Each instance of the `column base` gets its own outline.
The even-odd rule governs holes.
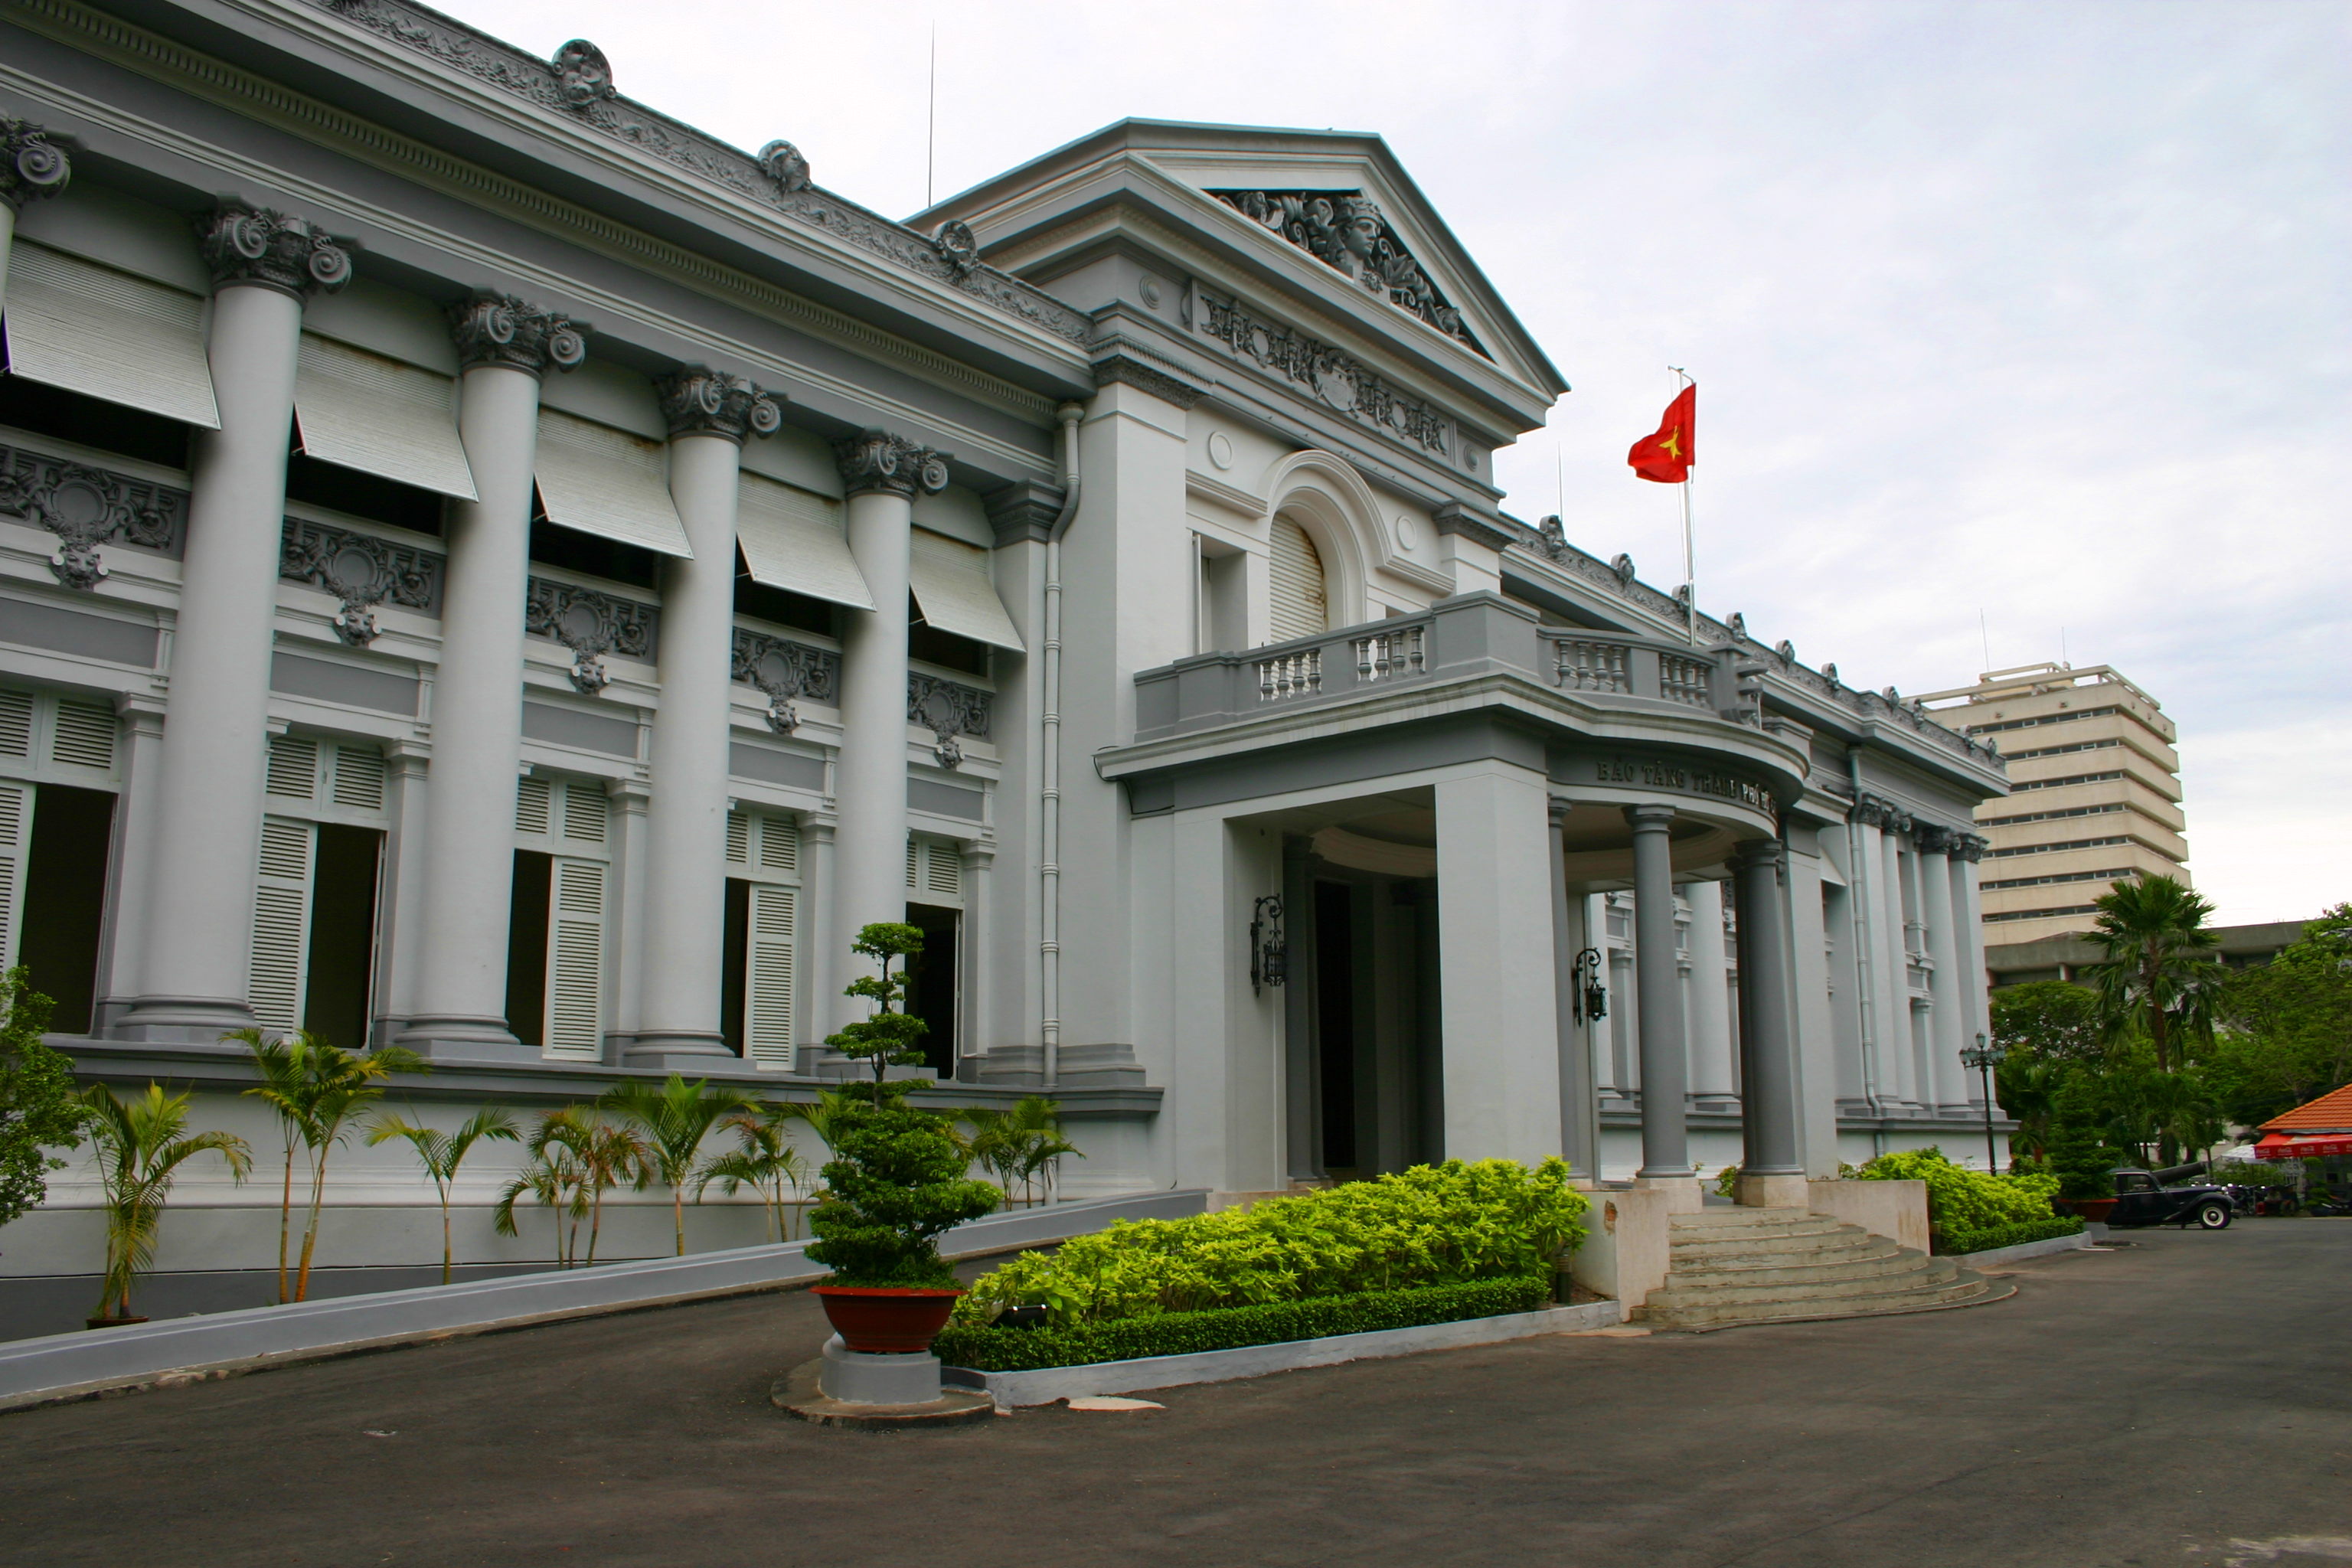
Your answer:
[[[1143,1087],[1147,1076],[1135,1057],[1133,1046],[1122,1042],[1061,1046],[1056,1052],[1056,1088],[1072,1089]],[[992,1047],[983,1057],[971,1058],[977,1066],[976,1082],[984,1085],[1036,1089],[1044,1088],[1044,1048],[1041,1045],[1021,1044]]]
[[[109,1032],[109,1037],[128,1041],[163,1044],[217,1044],[226,1033],[256,1026],[256,1019],[248,1005],[240,998],[144,996],[134,999]]]
[[[621,1053],[621,1066],[630,1068],[694,1072],[742,1065],[742,1060],[728,1045],[722,1035],[694,1031],[641,1031]]]
[[[1653,1176],[1637,1174],[1633,1182],[1636,1189],[1658,1192],[1664,1194],[1667,1213],[1698,1212],[1704,1205],[1704,1191],[1696,1176]]]
[[[1808,1178],[1802,1173],[1743,1174],[1738,1178],[1738,1204],[1742,1206],[1775,1208],[1810,1208],[1810,1186]]]
[[[545,1058],[540,1048],[522,1042],[507,1028],[503,1018],[479,1016],[422,1016],[412,1017],[392,1041],[432,1061],[506,1063],[540,1062]]]

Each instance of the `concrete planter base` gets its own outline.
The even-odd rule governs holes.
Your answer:
[[[1529,1312],[1219,1351],[1013,1373],[989,1373],[950,1367],[942,1374],[946,1385],[985,1391],[1001,1408],[1049,1405],[1056,1400],[1249,1378],[1284,1371],[1614,1326],[1625,1321],[1622,1303],[1606,1300]]]
[[[821,1391],[820,1381],[824,1361],[808,1362],[772,1385],[770,1402],[788,1414],[814,1425],[872,1430],[957,1426],[993,1418],[997,1407],[986,1393],[960,1389],[940,1389],[936,1398],[921,1404],[869,1405],[833,1398]]]

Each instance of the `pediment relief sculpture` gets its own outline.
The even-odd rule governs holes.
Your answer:
[[[1314,256],[1370,292],[1381,296],[1485,356],[1486,352],[1470,333],[1460,310],[1450,306],[1389,225],[1377,202],[1359,191],[1210,191],[1212,195]]]

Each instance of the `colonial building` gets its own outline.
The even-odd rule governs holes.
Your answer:
[[[787,141],[745,154],[628,98],[588,42],[541,61],[406,0],[11,0],[0,8],[7,370],[0,397],[0,933],[58,1003],[57,1037],[91,1078],[196,1085],[198,1125],[236,1125],[273,1151],[226,1031],[250,1026],[415,1047],[435,1067],[399,1095],[431,1116],[584,1098],[622,1075],[685,1070],[803,1097],[847,1068],[823,1042],[847,1016],[857,928],[904,918],[929,933],[917,988],[942,1105],[1053,1093],[1084,1151],[1064,1190],[1265,1189],[1445,1156],[1569,1157],[1585,1177],[1688,1184],[1695,1165],[1786,1182],[1885,1147],[1969,1136],[1982,1112],[1958,1052],[1984,1025],[1972,810],[2005,786],[1992,749],[1773,645],[1502,509],[1492,454],[1540,422],[1566,384],[1377,136],[1124,121],[899,224],[828,193]],[[340,1262],[394,1261],[430,1193],[389,1150],[339,1154]],[[164,1267],[257,1262],[276,1196],[189,1174]],[[80,1187],[12,1233],[8,1268],[66,1269]],[[491,1237],[480,1206],[504,1173],[478,1156],[467,1257],[544,1253]]]

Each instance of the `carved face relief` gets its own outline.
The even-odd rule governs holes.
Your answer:
[[[562,46],[552,58],[560,92],[567,105],[579,109],[615,94],[612,71],[608,59],[600,48],[585,39],[574,39]]]

